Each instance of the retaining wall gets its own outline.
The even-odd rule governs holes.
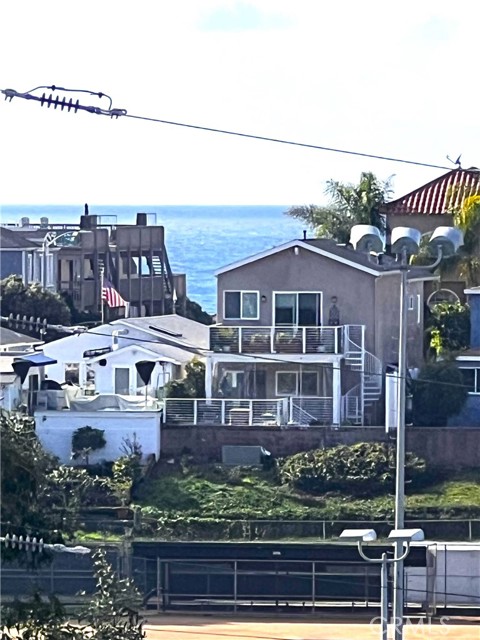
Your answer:
[[[280,457],[311,449],[361,442],[382,442],[393,441],[394,435],[386,435],[384,427],[353,427],[334,429],[330,427],[287,428],[265,427],[197,426],[174,426],[162,425],[162,458],[175,458],[185,453],[193,454],[198,462],[212,462],[221,460],[222,445],[261,445],[276,457]],[[480,428],[452,428],[448,427],[428,428],[416,428],[408,427],[406,433],[406,449],[426,459],[428,464],[449,468],[480,468]]]

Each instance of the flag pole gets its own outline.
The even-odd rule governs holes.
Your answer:
[[[101,323],[103,326],[105,320],[104,315],[104,301],[103,297],[104,281],[104,269],[102,266],[100,269],[100,297],[101,319]]]

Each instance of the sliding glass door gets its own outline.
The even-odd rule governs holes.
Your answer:
[[[298,326],[320,326],[322,323],[322,292],[290,292],[288,293],[275,293],[274,322],[275,326],[283,325]]]

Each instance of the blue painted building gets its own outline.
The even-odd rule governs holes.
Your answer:
[[[470,334],[470,348],[457,357],[457,362],[458,366],[462,372],[465,384],[468,388],[469,396],[461,412],[448,421],[449,426],[457,426],[480,427],[480,287],[473,287],[464,291],[470,308],[470,319],[471,323]]]

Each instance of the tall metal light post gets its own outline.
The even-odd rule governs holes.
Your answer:
[[[440,263],[443,258],[455,254],[463,244],[463,233],[454,227],[437,227],[430,237],[429,244],[437,258],[429,265],[410,265],[410,257],[420,251],[421,231],[408,227],[396,227],[391,234],[391,253],[395,255],[401,277],[400,282],[400,314],[396,406],[397,410],[396,419],[396,471],[395,494],[395,529],[400,530],[404,528],[405,502],[405,386],[407,370],[407,287],[407,275],[410,270],[432,272]],[[394,587],[395,640],[403,640],[403,614],[404,606],[403,583],[404,571],[402,555],[403,541],[397,540],[395,556],[401,559],[395,563]],[[351,231],[351,242],[355,249],[362,251],[378,251],[379,242],[383,245],[379,230],[369,225],[355,225]]]
[[[361,557],[367,562],[377,564],[381,564],[381,591],[380,640],[388,640],[388,565],[393,564],[396,566],[408,556],[411,542],[424,540],[424,532],[420,529],[395,529],[391,531],[388,537],[392,542],[395,542],[395,554],[393,558],[389,558],[386,552],[382,553],[381,558],[371,558],[365,554],[362,547],[363,543],[375,541],[377,538],[376,532],[371,529],[360,530],[352,529],[348,529],[341,532],[340,539],[357,542],[358,550]],[[397,550],[399,544],[401,548],[401,554],[397,556]]]

